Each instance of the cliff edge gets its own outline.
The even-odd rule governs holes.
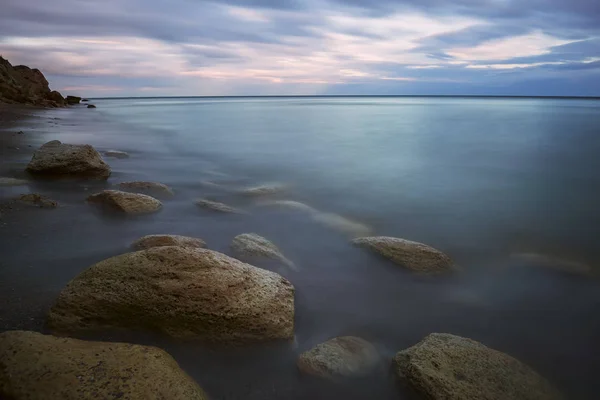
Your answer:
[[[27,104],[48,107],[62,107],[67,105],[67,102],[59,92],[50,90],[48,82],[40,70],[21,65],[16,66],[12,66],[9,61],[0,56],[0,103],[19,104]]]

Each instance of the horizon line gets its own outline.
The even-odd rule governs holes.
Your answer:
[[[81,98],[102,100],[119,99],[147,99],[170,98],[176,99],[195,98],[359,98],[366,97],[379,98],[377,97],[398,98],[402,97],[409,98],[429,97],[438,98],[527,98],[550,99],[582,99],[599,100],[600,96],[580,96],[558,95],[471,95],[467,94],[463,95],[451,95],[435,94],[433,95],[199,95],[195,96],[191,95],[181,96],[115,96],[107,97],[81,96]]]

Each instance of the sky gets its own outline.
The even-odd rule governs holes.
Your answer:
[[[41,69],[53,88],[64,94],[79,94],[86,97],[151,96],[304,95],[525,95],[600,96],[600,0],[168,0],[0,0],[0,53],[14,65],[23,64]]]

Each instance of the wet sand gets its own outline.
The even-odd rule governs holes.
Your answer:
[[[472,338],[518,358],[536,369],[573,399],[594,399],[600,387],[596,374],[600,367],[598,337],[600,333],[600,286],[597,280],[534,269],[507,269],[483,248],[479,254],[452,252],[457,262],[465,267],[462,275],[434,280],[416,277],[377,257],[349,245],[347,239],[313,223],[297,213],[251,206],[248,201],[230,193],[220,193],[220,201],[253,210],[246,218],[200,212],[192,202],[192,198],[215,194],[214,188],[204,188],[200,181],[214,179],[207,168],[205,177],[200,170],[194,182],[164,182],[174,188],[176,195],[159,214],[132,218],[115,218],[89,207],[84,200],[89,194],[123,180],[147,179],[145,170],[131,167],[127,160],[107,159],[115,171],[109,182],[58,182],[32,181],[27,186],[0,188],[0,202],[5,203],[0,222],[0,330],[24,329],[44,332],[45,314],[57,295],[67,282],[93,263],[127,251],[134,240],[146,234],[169,233],[193,236],[206,240],[209,248],[227,253],[230,240],[240,233],[255,231],[268,238],[275,238],[279,247],[302,269],[298,272],[274,269],[292,281],[296,288],[296,344],[281,343],[233,348],[174,342],[161,338],[133,332],[129,334],[100,333],[89,338],[103,340],[120,340],[157,345],[169,351],[186,371],[214,398],[225,399],[332,399],[417,399],[412,395],[398,388],[385,367],[373,377],[344,384],[332,384],[300,376],[295,366],[296,354],[334,336],[357,335],[373,342],[388,361],[395,352],[413,345],[430,332],[448,332]],[[86,123],[86,113],[72,118],[74,110],[40,110],[11,107],[9,111],[0,108],[0,148],[2,152],[0,175],[25,178],[24,168],[35,148],[67,130],[80,129],[83,142],[91,142],[101,151],[111,148],[104,138],[95,139],[85,134],[105,122],[89,113],[94,120]],[[58,201],[62,205],[54,211],[6,204],[15,195],[36,191]],[[126,148],[118,148],[149,159],[153,154]],[[262,183],[242,176],[242,185]]]

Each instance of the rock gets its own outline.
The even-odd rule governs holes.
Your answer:
[[[123,343],[97,342],[55,337],[34,332],[22,331],[9,331],[0,334],[0,397],[14,400],[35,399],[87,400],[96,399],[108,399],[157,400],[161,399],[186,400],[207,400],[206,396],[200,387],[183,371],[169,354],[159,348]]]
[[[88,104],[87,107],[88,109],[93,108],[94,108],[95,110],[96,106],[92,104]]]
[[[297,364],[301,372],[311,375],[326,378],[353,378],[366,376],[373,372],[380,364],[381,359],[375,347],[370,343],[360,338],[356,337],[347,336],[334,338],[318,345],[306,352],[301,354],[298,359]]]
[[[107,157],[111,157],[121,159],[129,158],[129,154],[126,152],[114,150],[107,150],[109,151],[105,151],[104,154]]]
[[[268,196],[280,193],[280,192],[284,191],[285,187],[281,185],[274,184],[270,185],[264,185],[253,187],[242,189],[240,192],[243,196],[256,197]]]
[[[66,96],[65,101],[66,101],[68,105],[79,104],[81,101],[81,97],[73,96],[69,96]]]
[[[449,334],[433,333],[415,345],[396,354],[393,364],[396,375],[405,383],[425,398],[435,400],[541,400],[561,399],[561,395],[542,377],[526,365],[508,355],[487,347],[473,340]]]
[[[24,180],[17,179],[9,177],[0,177],[0,187],[3,186],[20,186],[28,184],[28,181]]]
[[[331,229],[339,232],[350,237],[357,237],[366,236],[372,234],[372,229],[364,224],[357,222],[336,214],[330,213],[322,213],[320,212],[312,215],[313,220]]]
[[[132,248],[139,250],[143,250],[155,247],[170,246],[177,246],[191,248],[205,248],[206,244],[202,239],[177,235],[148,235],[139,239],[132,244]]]
[[[99,193],[91,195],[87,199],[88,202],[99,204],[115,210],[129,214],[143,214],[156,212],[160,210],[163,204],[158,200],[150,196],[142,194],[125,192],[114,190],[105,190]]]
[[[110,258],[92,266],[71,281],[61,293],[49,313],[48,326],[54,333],[69,334],[106,329],[127,329],[158,332],[174,338],[229,342],[245,342],[292,338],[294,334],[294,287],[278,274],[246,264],[220,253],[209,250],[172,246],[153,248]]]
[[[81,99],[82,102],[88,102],[89,100],[85,98]]]
[[[200,207],[219,212],[226,213],[246,214],[246,212],[242,210],[232,207],[222,203],[217,202],[204,199],[199,199],[195,201],[196,205]]]
[[[263,206],[269,206],[282,208],[296,211],[300,211],[310,213],[317,213],[317,210],[303,203],[297,201],[289,200],[272,200],[268,201],[262,201],[256,205]]]
[[[138,181],[131,181],[129,182],[124,182],[117,184],[118,188],[124,191],[128,191],[133,192],[147,194],[153,196],[162,198],[166,198],[174,196],[173,192],[168,186],[161,183],[154,182]]]
[[[593,274],[594,270],[590,265],[577,261],[535,253],[517,253],[511,254],[511,258],[516,261],[527,265],[528,266],[540,267],[571,274],[588,276]]]
[[[0,102],[9,103],[17,103],[48,107],[62,107],[66,104],[60,93],[50,90],[48,83],[43,74],[37,69],[32,69],[26,66],[13,66],[5,59],[0,56]]]
[[[415,272],[430,274],[442,273],[453,269],[453,262],[447,255],[436,249],[424,244],[403,239],[391,237],[379,236],[381,237],[366,237],[354,239],[353,243],[362,247],[368,248],[391,260],[393,262]]]
[[[240,234],[234,238],[231,244],[231,248],[235,257],[241,260],[250,262],[255,259],[266,258],[277,260],[294,270],[296,269],[294,263],[285,257],[277,247],[270,241],[254,233]]]
[[[24,194],[20,196],[17,200],[21,203],[36,206],[42,208],[57,208],[58,204],[56,201],[44,196],[34,193],[32,194]]]
[[[62,143],[59,141],[55,140],[42,145],[34,154],[32,159],[27,167],[27,171],[32,174],[42,176],[83,178],[106,179],[112,174],[110,168],[104,161],[98,152],[91,145],[75,145]]]

